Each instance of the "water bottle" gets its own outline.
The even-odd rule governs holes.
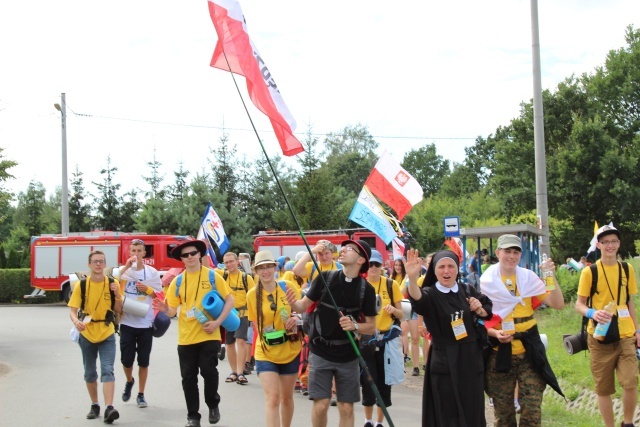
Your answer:
[[[280,315],[282,319],[283,323],[283,325],[286,325],[286,323],[290,316],[288,312],[284,306],[282,306],[280,310]],[[291,330],[287,330],[286,333],[288,335],[293,335],[297,334],[297,326],[294,326]]]
[[[199,323],[203,324],[209,321],[209,319],[205,313],[201,310],[197,308],[194,308],[194,314]]]
[[[611,323],[611,321],[603,324],[597,322],[593,336],[596,339],[600,341],[604,340]],[[616,304],[613,300],[604,307],[604,311],[608,313],[613,316],[616,312]]]
[[[542,262],[540,266],[541,273],[542,279],[546,286],[546,289],[550,291],[556,289],[556,281],[554,273],[550,268],[547,255],[544,252],[542,255]]]

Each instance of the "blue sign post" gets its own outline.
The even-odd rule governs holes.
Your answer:
[[[443,221],[444,227],[444,237],[460,237],[460,219],[457,215],[453,217],[445,217]]]

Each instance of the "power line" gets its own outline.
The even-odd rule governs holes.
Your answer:
[[[231,128],[222,126],[204,125],[160,121],[137,119],[109,116],[97,115],[80,113],[76,113],[69,108],[69,109],[74,115],[79,117],[98,118],[102,119],[123,121],[143,123],[162,125],[196,128],[214,129],[224,131],[230,130],[234,131],[253,132],[253,129],[241,128]],[[475,140],[475,137],[445,137],[423,136],[396,136],[370,135],[374,138],[383,139],[395,139],[418,140]],[[312,133],[309,135],[318,136],[328,136],[333,133]]]

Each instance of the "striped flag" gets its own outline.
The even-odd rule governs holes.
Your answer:
[[[350,214],[349,219],[368,229],[380,237],[387,245],[398,235],[389,221],[382,208],[374,196],[370,192],[366,186],[364,186]]]
[[[302,144],[293,134],[296,127],[296,123],[288,109],[271,74],[258,50],[249,37],[244,16],[238,1],[234,0],[208,0],[209,10],[218,38],[210,65],[213,67],[232,72],[245,77],[249,95],[255,106],[269,118],[284,155],[292,156],[304,151]]]
[[[371,192],[395,211],[400,220],[410,211],[412,207],[421,201],[423,197],[423,191],[420,185],[389,153],[385,151],[378,161],[365,183]]]

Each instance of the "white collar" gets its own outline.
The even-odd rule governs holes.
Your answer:
[[[441,292],[446,294],[447,293],[452,292],[457,293],[459,289],[457,282],[453,287],[446,287],[442,285],[438,282],[436,282],[435,287]]]

